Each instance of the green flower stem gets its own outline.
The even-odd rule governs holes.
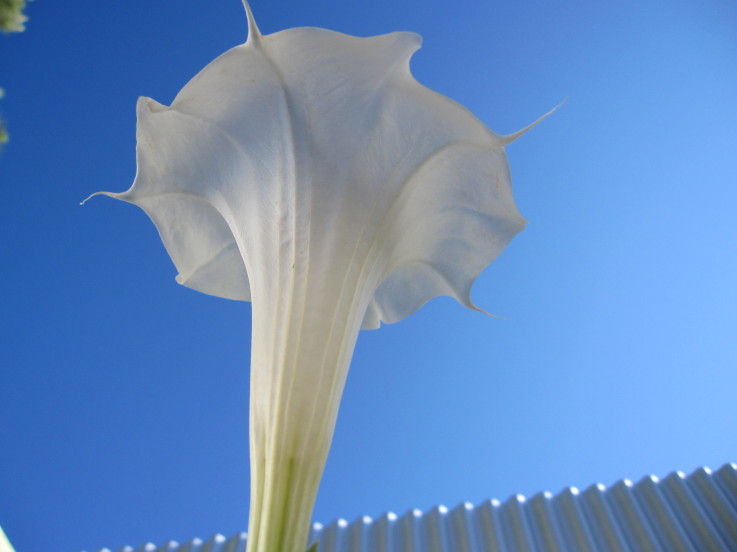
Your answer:
[[[264,282],[255,278],[252,282],[253,302],[253,335],[252,340],[250,424],[251,446],[251,500],[247,552],[305,552],[314,502],[332,439],[340,401],[352,354],[370,294],[362,293],[367,280],[350,276],[351,272],[346,269],[340,286],[326,285],[323,279],[310,274],[306,264],[288,253],[278,265],[277,277]],[[310,249],[306,243],[304,248],[296,247],[296,251]]]

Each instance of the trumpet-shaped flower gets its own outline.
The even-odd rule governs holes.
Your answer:
[[[213,296],[253,301],[250,409],[251,492],[248,552],[304,552],[315,497],[330,445],[344,383],[359,330],[402,320],[434,296],[450,296],[473,309],[469,291],[476,277],[526,224],[515,208],[504,146],[521,133],[502,137],[490,131],[464,107],[414,81],[408,62],[421,43],[420,36],[406,31],[363,39],[317,28],[298,28],[261,36],[245,1],[249,24],[248,40],[215,59],[183,88],[169,107],[143,97],[137,104],[137,177],[128,192],[104,194],[139,206],[151,217],[178,271],[177,282]]]

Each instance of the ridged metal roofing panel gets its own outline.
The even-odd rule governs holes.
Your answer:
[[[636,484],[624,479],[609,488],[595,484],[582,492],[572,487],[553,495],[547,492],[538,494],[529,499],[517,494],[503,503],[493,499],[477,505],[462,504],[451,510],[441,505],[424,512],[413,510],[401,516],[388,512],[374,520],[364,515],[351,523],[339,519],[326,526],[315,524],[310,532],[310,542],[318,540],[318,552],[737,552],[737,464],[727,464],[715,472],[703,467],[688,476],[676,471],[660,481],[656,476],[645,477]],[[228,539],[219,534],[206,541],[193,539],[181,545],[172,541],[159,546],[146,544],[137,549],[125,547],[115,552],[246,552],[246,533],[239,533]],[[98,552],[112,552],[107,548]]]

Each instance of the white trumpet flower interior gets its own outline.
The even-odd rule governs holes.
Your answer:
[[[139,206],[153,219],[183,285],[214,296],[253,302],[250,405],[251,491],[248,552],[305,552],[311,514],[331,442],[342,392],[359,330],[400,321],[435,296],[449,296],[474,309],[469,292],[475,279],[525,225],[514,203],[504,147],[522,132],[506,136],[495,134],[459,104],[420,85],[411,74],[408,62],[422,41],[418,35],[404,31],[364,39],[317,28],[297,28],[262,36],[245,1],[249,24],[248,40],[215,59],[182,89],[169,107],[143,97],[137,103],[137,174],[131,189],[122,193],[101,193]]]

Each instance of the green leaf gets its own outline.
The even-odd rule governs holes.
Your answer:
[[[318,543],[316,540],[311,547],[306,551],[308,552],[317,552]]]
[[[19,32],[25,29],[24,24],[27,19],[22,10],[25,8],[26,0],[0,0],[0,29],[4,32]]]

